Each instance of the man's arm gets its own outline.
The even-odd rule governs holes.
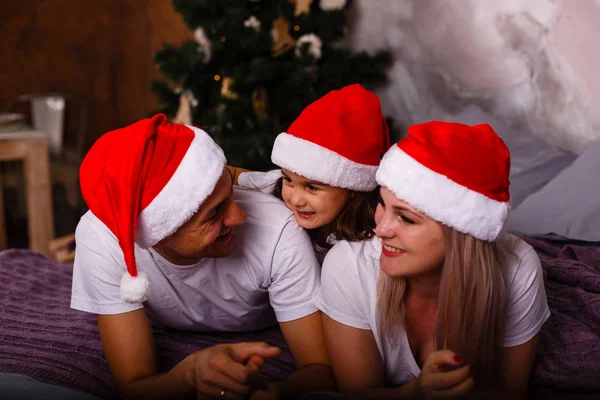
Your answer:
[[[211,397],[240,398],[248,393],[247,379],[258,373],[260,361],[252,362],[253,358],[269,358],[279,354],[279,349],[263,343],[243,343],[215,346],[192,353],[166,373],[158,373],[152,330],[144,310],[137,310],[131,312],[114,315],[97,315],[98,325],[106,358],[120,395],[125,399],[187,399],[205,396]],[[220,395],[224,389],[225,395]]]
[[[317,311],[311,315],[292,321],[280,323],[281,329],[293,355],[298,369],[284,380],[276,383],[278,397],[282,399],[293,398],[301,394],[316,391],[336,391],[335,380],[328,356],[323,333],[321,312]]]

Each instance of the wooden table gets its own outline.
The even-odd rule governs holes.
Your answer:
[[[52,201],[48,144],[46,133],[37,131],[21,131],[12,133],[0,133],[0,161],[22,160],[24,167],[25,188],[29,241],[29,248],[50,258],[49,242],[54,238],[54,225]],[[6,237],[4,213],[0,211],[0,249],[6,248]],[[2,195],[0,191],[0,210],[4,209]]]

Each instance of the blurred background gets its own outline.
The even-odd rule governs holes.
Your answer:
[[[600,159],[600,77],[600,54],[596,50],[600,37],[600,2],[595,0],[508,0],[504,2],[468,0],[217,0],[90,0],[4,0],[0,17],[0,113],[0,207],[0,247],[29,247],[50,256],[57,255],[47,243],[71,234],[86,208],[79,192],[78,167],[84,155],[99,136],[157,112],[166,112],[173,120],[203,126],[222,145],[231,164],[252,169],[268,169],[271,144],[276,134],[286,129],[304,106],[331,90],[357,81],[378,94],[391,127],[392,141],[400,138],[411,124],[433,119],[492,124],[512,151],[511,188],[515,231],[530,234],[553,234],[581,240],[600,240],[598,194],[589,190],[598,182],[588,181],[597,170],[593,160]],[[556,199],[555,192],[574,193],[574,198]],[[547,204],[554,202],[540,215],[539,200]],[[556,222],[559,215],[564,224],[548,225],[547,220]],[[589,199],[584,205],[574,204],[574,199]],[[565,181],[582,187],[564,187]],[[576,208],[578,215],[567,214]]]

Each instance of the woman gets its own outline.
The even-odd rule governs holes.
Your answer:
[[[502,231],[509,213],[509,179],[510,155],[505,145],[489,125],[468,126],[461,124],[432,121],[410,127],[408,136],[387,152],[377,173],[377,181],[381,186],[381,200],[375,213],[376,237],[362,242],[341,241],[328,253],[322,268],[322,284],[316,303],[324,313],[324,325],[327,345],[339,388],[342,392],[380,399],[398,397],[453,398],[484,392],[504,398],[526,398],[540,329],[549,315],[540,262],[532,246]]]

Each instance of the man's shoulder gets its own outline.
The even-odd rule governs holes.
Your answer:
[[[87,248],[98,254],[101,254],[105,257],[113,257],[121,258],[121,251],[118,240],[109,228],[96,216],[91,211],[87,211],[81,218],[76,228],[75,236],[76,242],[76,254],[79,249]],[[78,252],[82,253],[83,249]]]
[[[294,220],[292,212],[286,206],[283,202],[271,194],[265,193],[255,190],[235,187],[234,197],[235,201],[244,211],[247,217],[247,223],[251,224],[284,225]]]
[[[76,229],[76,236],[77,240],[96,240],[100,238],[108,238],[113,237],[116,241],[116,237],[104,223],[97,217],[93,214],[91,210],[89,210],[81,217]]]

